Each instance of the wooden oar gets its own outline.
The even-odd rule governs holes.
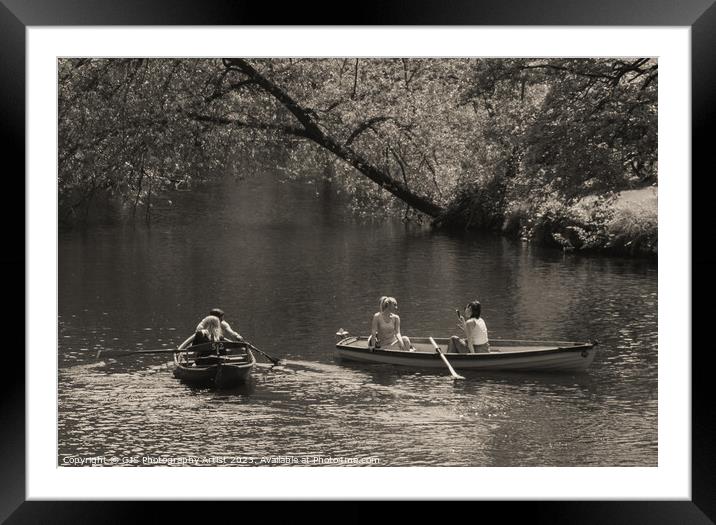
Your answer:
[[[269,355],[255,346],[251,343],[247,341],[245,341],[248,346],[262,355],[272,362],[274,365],[278,365],[280,362],[280,360]]]
[[[147,354],[175,353],[180,352],[194,352],[217,349],[216,345],[220,345],[219,349],[239,348],[249,346],[251,346],[247,343],[243,342],[225,341],[219,342],[209,342],[191,346],[183,349],[173,348],[152,349],[140,350],[104,350],[100,349],[97,354],[96,358],[99,359],[100,355],[107,357],[124,357],[132,355]]]
[[[466,379],[458,374],[457,374],[443,353],[438,345],[432,337],[429,337],[430,342],[432,343],[436,351],[442,359],[448,368],[452,376],[456,379]]]
[[[105,350],[101,349],[97,351],[96,359],[100,359],[100,356],[107,357],[125,357],[130,355],[141,354],[175,353],[181,351],[175,348],[164,348],[162,349],[132,350]]]

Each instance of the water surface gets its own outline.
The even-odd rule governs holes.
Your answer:
[[[181,463],[181,458],[236,458],[244,464],[260,464],[263,457],[314,465],[354,465],[353,460],[381,466],[657,466],[657,266],[649,261],[574,255],[488,235],[438,233],[393,219],[360,220],[350,214],[332,188],[286,181],[267,175],[244,181],[229,180],[198,192],[175,194],[159,202],[152,227],[101,226],[85,232],[59,233],[59,350],[58,407],[59,465],[89,457],[118,458],[119,464],[133,464],[137,457]],[[367,333],[381,294],[398,298],[404,335],[442,337],[456,333],[454,309],[478,297],[491,338],[601,341],[592,368],[585,374],[522,374],[465,372],[466,381],[451,381],[448,371],[415,371],[384,365],[350,365],[334,363],[335,332],[341,327],[356,335]],[[95,360],[97,349],[170,348],[182,342],[211,307],[223,307],[231,325],[261,349],[286,361],[282,368],[259,367],[246,387],[227,392],[190,388],[173,378],[166,354]]]

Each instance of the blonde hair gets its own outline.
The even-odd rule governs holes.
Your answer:
[[[203,327],[208,333],[209,339],[212,341],[219,341],[223,335],[220,319],[215,316],[211,315],[204,318],[201,323]]]
[[[397,300],[393,297],[388,296],[384,296],[380,298],[379,305],[380,310],[383,311],[387,309],[390,304],[397,306]]]

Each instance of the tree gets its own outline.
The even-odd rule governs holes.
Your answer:
[[[150,220],[152,196],[171,186],[178,187],[188,184],[191,179],[217,168],[230,158],[225,146],[229,133],[185,117],[186,110],[196,105],[196,95],[206,89],[205,83],[213,70],[206,61],[126,59],[67,59],[58,62],[59,86],[58,100],[59,150],[59,203],[61,219],[75,220],[86,214],[94,199],[104,196],[117,197],[134,215],[141,204],[145,206],[145,218]]]
[[[59,61],[59,170],[60,214],[70,219],[80,218],[101,195],[120,202],[134,216],[140,208],[149,222],[154,196],[171,188],[189,187],[223,172],[251,173],[250,162],[276,161],[277,146],[288,170],[332,179],[367,207],[390,207],[433,217],[436,224],[497,229],[518,206],[529,214],[549,200],[568,204],[588,196],[656,182],[656,126],[658,66],[653,59],[231,59],[68,59]]]
[[[325,164],[328,157],[340,159],[336,166],[339,180],[353,190],[367,192],[382,203],[388,193],[418,211],[433,217],[442,211],[468,152],[459,129],[475,120],[471,111],[459,102],[474,61],[423,59],[268,59],[188,60],[136,59],[132,60],[66,60],[60,62],[60,182],[61,208],[70,212],[92,199],[97,189],[115,193],[133,210],[143,203],[149,211],[152,195],[171,185],[189,184],[207,177],[212,170],[231,168],[230,162],[240,156],[257,156],[266,144],[278,143],[303,164]]]
[[[487,134],[485,138],[515,156],[519,166],[515,173],[515,189],[522,188],[522,193],[556,194],[569,202],[597,192],[619,191],[640,184],[657,182],[657,91],[658,65],[654,59],[640,58],[636,59],[554,59],[482,60],[477,68],[475,87],[465,95],[469,100],[482,103],[498,136]]]

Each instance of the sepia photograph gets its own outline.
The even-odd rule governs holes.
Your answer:
[[[117,2],[0,0],[3,132],[7,152],[6,194],[24,202],[24,216],[5,206],[7,231],[24,219],[25,242],[8,242],[4,262],[24,262],[24,361],[4,381],[0,519],[10,523],[131,521],[138,515],[180,516],[188,505],[221,503],[227,513],[249,501],[323,502],[344,502],[359,517],[363,501],[462,502],[538,523],[709,523],[715,514],[713,432],[707,346],[696,344],[697,294],[707,292],[712,258],[695,253],[709,223],[705,175],[713,113],[715,0],[587,2],[386,2],[352,5],[347,17],[317,6],[185,1]]]
[[[659,467],[658,356],[658,185],[659,56],[413,57],[236,57],[57,57],[57,467]]]

